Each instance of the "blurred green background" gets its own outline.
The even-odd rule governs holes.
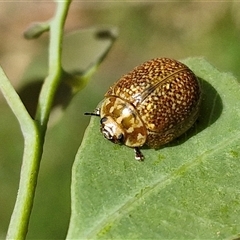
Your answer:
[[[182,59],[192,56],[203,56],[213,65],[224,72],[232,72],[239,80],[240,74],[239,66],[240,40],[240,2],[147,2],[107,2],[103,1],[89,2],[73,1],[71,6],[66,24],[66,32],[82,28],[87,28],[102,25],[118,26],[119,36],[109,54],[84,90],[76,95],[60,120],[55,125],[50,127],[47,135],[36,196],[27,239],[61,239],[65,237],[67,231],[70,214],[70,195],[71,169],[74,158],[89,120],[83,113],[94,109],[110,85],[122,75],[144,61],[157,57],[169,57],[177,59]],[[48,33],[36,40],[30,41],[23,40],[22,33],[31,22],[48,20],[53,14],[55,9],[55,3],[42,1],[34,2],[0,2],[0,63],[17,90],[21,89],[24,85],[23,76],[32,59],[46,47]],[[4,239],[17,193],[23,146],[23,141],[17,121],[0,94],[0,216],[0,237]],[[82,54],[83,59],[88,57]]]

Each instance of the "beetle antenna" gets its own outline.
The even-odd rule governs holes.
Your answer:
[[[100,115],[100,108],[96,108],[93,112],[88,112],[84,113],[84,115],[97,116],[99,117]]]
[[[91,112],[85,112],[84,115],[97,116],[99,117],[101,115],[99,113]]]

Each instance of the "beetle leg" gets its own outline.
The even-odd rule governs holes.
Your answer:
[[[138,147],[135,147],[134,149],[135,155],[135,159],[139,161],[143,161],[144,160],[144,156],[143,155]]]

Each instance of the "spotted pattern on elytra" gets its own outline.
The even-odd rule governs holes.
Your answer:
[[[151,147],[157,148],[163,144],[170,141],[184,132],[191,126],[196,119],[200,100],[200,87],[197,78],[190,69],[178,61],[166,58],[159,58],[148,61],[137,67],[127,74],[121,77],[108,91],[105,96],[116,96],[132,104],[136,108],[136,112],[140,117],[148,131],[148,135],[152,135],[145,143]],[[188,121],[184,124],[185,119]]]

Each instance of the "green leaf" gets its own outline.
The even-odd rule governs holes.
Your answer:
[[[159,150],[147,149],[141,150],[145,156],[145,162],[135,162],[133,150],[127,147],[116,145],[104,139],[99,131],[99,118],[93,116],[86,131],[84,139],[76,157],[73,168],[72,185],[72,213],[67,239],[145,239],[149,238],[156,239],[198,239],[223,238],[232,239],[240,235],[240,160],[240,126],[239,122],[240,112],[240,85],[231,74],[219,72],[202,58],[192,58],[182,61],[191,68],[201,80],[203,95],[200,116],[196,124],[185,134],[178,139]]]

